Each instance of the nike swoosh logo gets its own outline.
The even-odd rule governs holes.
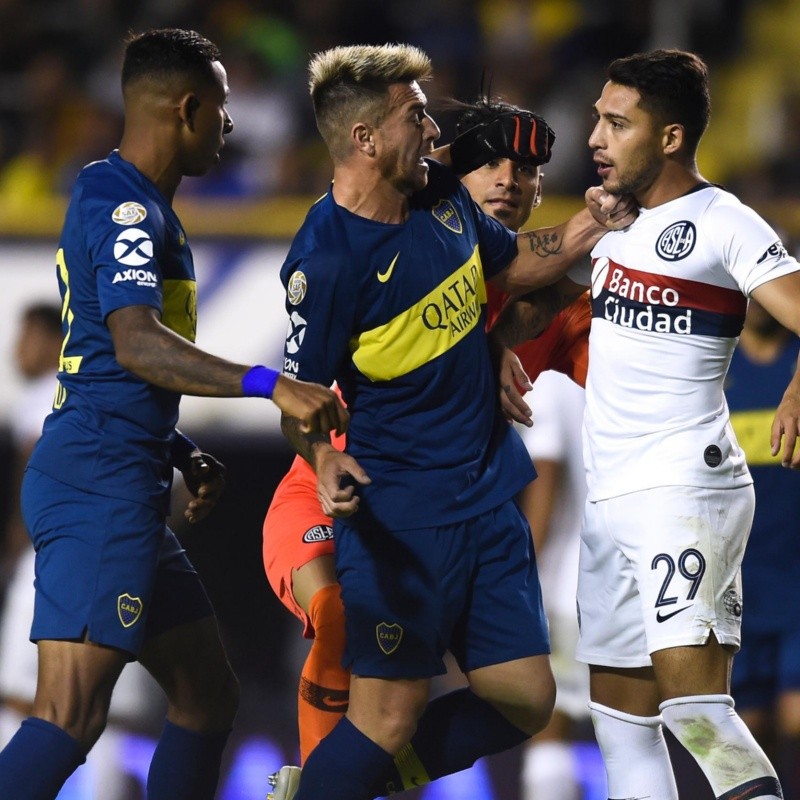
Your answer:
[[[661,623],[666,621],[690,607],[691,606],[687,606],[663,615],[661,611],[659,611],[656,616],[657,622]]]
[[[398,258],[400,254],[399,250],[385,272],[377,272],[377,277],[380,282],[383,283],[387,282],[390,278]]]
[[[349,689],[342,690],[324,687],[301,677],[300,688],[300,695],[303,700],[318,710],[337,713],[343,713],[347,711],[349,700]]]

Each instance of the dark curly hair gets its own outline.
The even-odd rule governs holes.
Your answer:
[[[121,82],[123,89],[132,81],[141,78],[150,78],[158,80],[174,74],[190,74],[201,80],[213,81],[214,77],[212,62],[220,60],[220,51],[215,44],[194,31],[174,28],[152,29],[139,34],[131,34],[127,40],[121,76]]]

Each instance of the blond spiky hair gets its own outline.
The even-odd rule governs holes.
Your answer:
[[[336,47],[316,54],[309,64],[309,87],[319,129],[334,159],[344,157],[349,151],[349,126],[358,119],[378,123],[386,104],[388,86],[394,83],[429,80],[432,76],[432,66],[429,58],[421,49],[405,44],[387,44],[383,45],[360,45]]]
[[[313,97],[327,85],[342,82],[358,84],[377,82],[389,84],[395,82],[409,80],[424,81],[432,76],[432,66],[429,58],[421,49],[405,44],[387,44],[378,46],[366,45],[340,46],[315,54],[309,66],[309,89]]]

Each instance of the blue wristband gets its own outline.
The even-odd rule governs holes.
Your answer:
[[[263,397],[269,399],[271,398],[276,384],[280,374],[278,371],[259,365],[255,365],[242,377],[242,389],[244,397]]]

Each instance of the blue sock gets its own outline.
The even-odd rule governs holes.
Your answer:
[[[152,759],[147,780],[147,800],[213,800],[218,783],[222,753],[229,735],[229,731],[218,733],[196,733],[165,720],[164,727]]]
[[[305,763],[295,800],[371,800],[375,797],[374,786],[386,783],[385,777],[391,773],[393,761],[392,756],[356,728],[345,716],[310,754]]]
[[[422,785],[443,776],[471,767],[478,758],[506,750],[527,740],[529,735],[511,723],[489,703],[481,699],[469,689],[461,689],[442,696],[429,703],[419,722],[416,733],[409,744],[394,759],[392,773],[386,782],[373,785],[374,795],[385,795]]]
[[[36,717],[30,717],[23,721],[19,729],[0,754],[0,798],[13,798],[17,800],[54,800],[67,779],[85,760],[85,754],[78,742],[58,726]]]

